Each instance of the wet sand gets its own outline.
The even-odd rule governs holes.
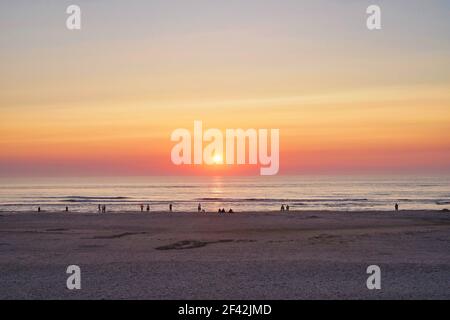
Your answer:
[[[90,214],[72,213],[24,213],[0,212],[0,299],[417,299],[450,299],[450,213],[441,211],[357,212],[312,212],[281,212],[220,214],[178,213],[163,212]],[[81,290],[70,291],[66,287],[66,267],[74,264],[81,267]],[[373,264],[381,267],[381,290],[368,290],[366,286],[366,267]]]

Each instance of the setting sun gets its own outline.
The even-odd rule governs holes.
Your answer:
[[[218,154],[215,154],[213,158],[214,164],[223,164],[223,159],[222,155]]]

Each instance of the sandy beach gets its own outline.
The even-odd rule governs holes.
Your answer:
[[[16,213],[0,212],[0,299],[7,299],[416,299],[450,299],[450,213],[442,211],[359,212],[339,212],[307,211],[289,213],[271,212],[223,214],[171,213],[164,212],[91,214],[43,212]],[[368,290],[366,286],[366,267],[373,264],[380,266],[382,274],[382,290]],[[70,291],[66,287],[66,267],[73,264],[80,266],[82,289]]]

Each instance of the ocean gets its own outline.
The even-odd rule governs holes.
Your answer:
[[[174,211],[189,211],[196,212],[199,202],[207,212],[217,212],[218,208],[232,209],[236,212],[251,211],[269,211],[280,210],[281,204],[288,204],[291,210],[339,210],[344,211],[367,210],[393,210],[395,203],[399,203],[401,209],[428,209],[439,210],[450,207],[450,176],[444,176],[340,176],[336,177],[326,176],[284,176],[266,177],[155,177],[83,178],[23,179],[0,179],[0,211],[35,211],[39,205],[43,211],[63,211],[67,205],[71,212],[89,212],[96,213],[99,204],[106,205],[108,211],[140,211],[140,205],[150,204],[150,211],[168,211],[168,205],[172,202]]]

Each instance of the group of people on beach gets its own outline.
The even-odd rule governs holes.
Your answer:
[[[288,211],[290,210],[290,206],[287,204],[282,204],[280,210],[281,212]],[[105,213],[106,213],[106,205],[103,205],[99,204],[98,207],[98,212]],[[206,213],[205,209],[202,208],[201,203],[199,203],[198,206],[198,212]],[[217,213],[226,213],[227,211],[223,208],[219,208]],[[395,203],[394,207],[395,211],[399,211],[399,204]],[[172,212],[173,210],[173,206],[171,202],[169,205],[169,211]],[[140,206],[140,211],[144,213],[144,206],[142,203]],[[150,206],[151,205],[147,204],[146,209],[147,213],[148,212],[150,211]],[[233,209],[229,208],[228,213],[234,213]],[[67,206],[66,205],[65,210],[67,212],[69,211],[69,207]],[[39,206],[37,210],[39,212],[41,212],[41,207]]]
[[[206,212],[204,208],[203,210],[200,202],[198,205],[198,210],[199,214],[200,212],[204,213]],[[219,208],[218,211],[218,213],[226,213],[227,211],[226,212],[225,208]],[[230,208],[228,211],[228,213],[232,213],[234,212],[233,209]]]
[[[169,211],[172,212],[173,210],[173,206],[171,202],[169,205]],[[143,212],[144,210],[144,206],[142,203],[140,206],[140,211]],[[150,210],[150,206],[148,203],[146,206],[146,211],[149,212]]]

